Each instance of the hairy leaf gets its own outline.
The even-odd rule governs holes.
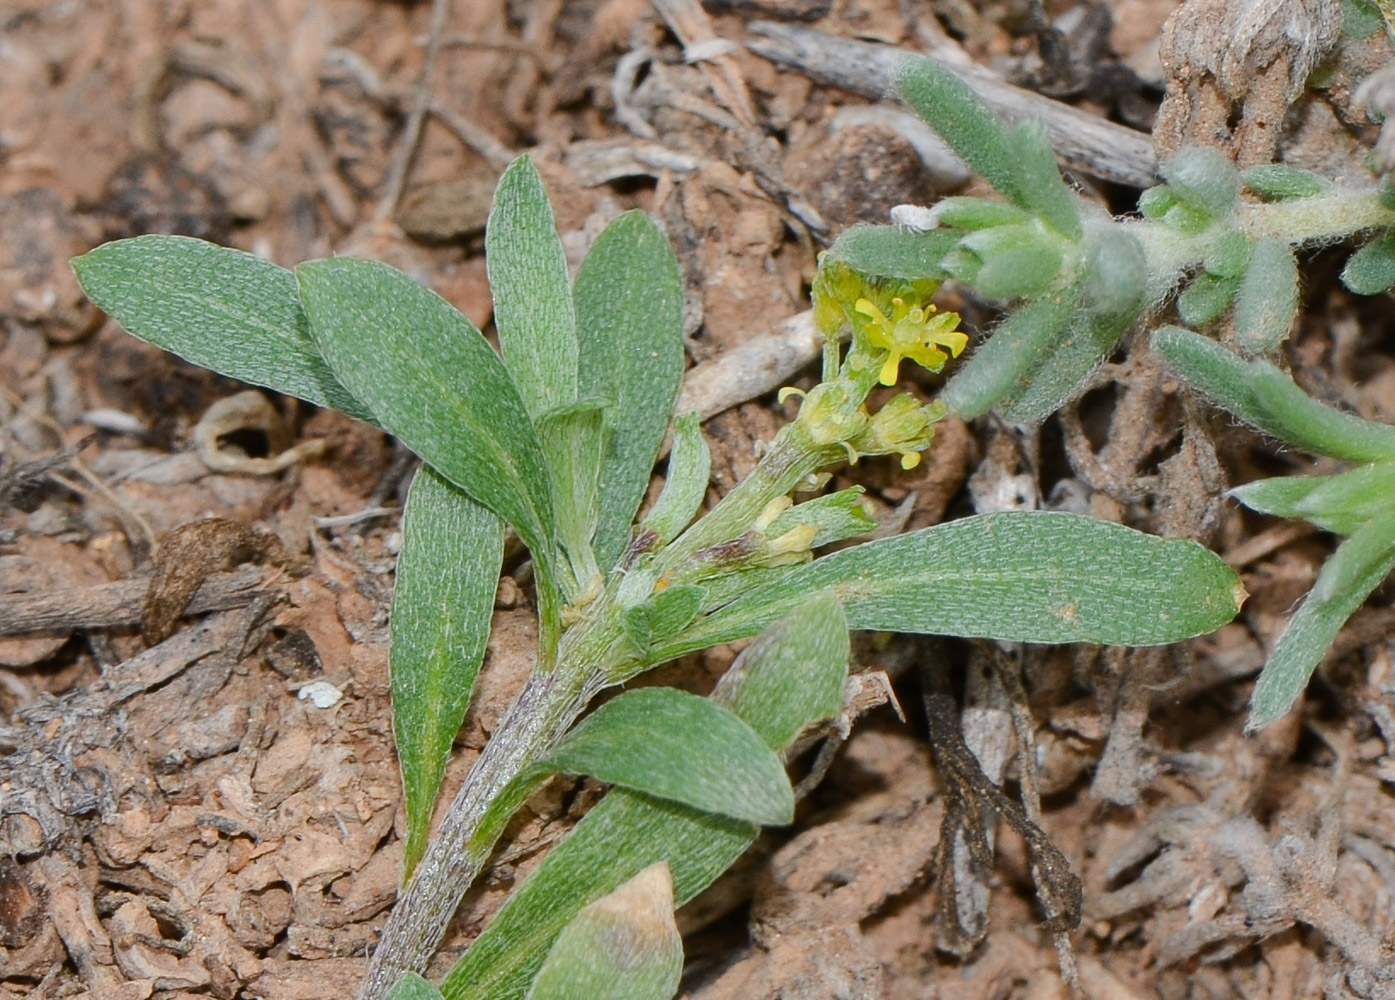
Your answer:
[[[551,556],[553,531],[551,489],[540,446],[519,394],[498,356],[466,318],[436,294],[397,270],[375,261],[339,258],[303,263],[295,270],[314,339],[339,379],[371,407],[386,427],[446,478],[513,525],[540,560]]]
[[[312,341],[293,272],[253,255],[188,237],[149,235],[105,244],[73,260],[72,265],[87,296],[135,336],[210,370],[374,422],[373,413],[341,384]]]
[[[1313,588],[1295,612],[1275,645],[1256,685],[1246,729],[1253,732],[1282,717],[1293,705],[1344,623],[1395,567],[1395,519],[1383,518],[1373,521],[1345,540],[1323,567]]]
[[[424,853],[432,811],[451,746],[466,713],[490,632],[491,614],[502,561],[504,532],[498,517],[441,477],[430,466],[423,466],[413,479],[403,514],[402,537],[390,623],[390,663],[394,732],[404,785],[407,824],[404,869],[408,875]]]
[[[577,317],[572,300],[565,257],[551,207],[538,172],[526,154],[513,162],[498,181],[486,230],[485,249],[488,278],[494,301],[494,318],[505,363],[529,415],[536,421],[544,414],[577,401],[578,366]]]
[[[614,789],[594,807],[507,902],[441,984],[447,1000],[520,1000],[551,942],[575,913],[651,864],[666,860],[672,873],[676,900],[680,905],[697,895],[746,850],[756,837],[757,827],[626,790]],[[820,594],[768,629],[740,655],[712,697],[750,725],[770,750],[783,750],[808,725],[831,717],[841,709],[841,693],[850,652],[847,628],[836,599]]]
[[[678,990],[683,964],[683,944],[674,919],[673,886],[666,863],[658,861],[610,893],[583,908],[558,935],[527,994],[527,1000],[671,1000]]]
[[[1115,524],[1077,515],[1043,512],[1004,512],[967,518],[845,549],[789,571],[785,576],[702,619],[671,644],[656,646],[654,662],[752,634],[802,602],[807,593],[829,589],[841,600],[851,628],[1051,643],[1086,642],[1132,645],[1165,644],[1213,630],[1232,619],[1245,595],[1237,576],[1218,556],[1192,541],[1158,538]]]
[[[709,700],[671,688],[657,687],[630,691],[601,706],[569,733],[546,757],[542,764],[563,772],[590,775],[598,780],[680,803],[702,811],[759,824],[780,825],[793,821],[794,796],[779,759],[742,718]]]
[[[646,490],[681,382],[684,360],[681,283],[676,260],[662,231],[644,213],[635,211],[620,215],[600,234],[583,263],[574,288],[580,345],[579,371],[581,396],[608,401],[608,435],[599,478],[598,520],[593,547],[602,571],[612,568],[630,540],[631,528]]]

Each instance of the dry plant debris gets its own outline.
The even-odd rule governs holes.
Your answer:
[[[959,189],[964,167],[880,100],[888,89],[883,43],[922,50],[954,66],[996,107],[1043,118],[1080,185],[1098,184],[1102,209],[1127,207],[1110,186],[1149,184],[1157,163],[1185,139],[1222,147],[1242,164],[1278,161],[1355,175],[1378,133],[1361,106],[1389,115],[1386,36],[1344,37],[1336,0],[1134,0],[1036,5],[908,0],[472,0],[433,26],[433,5],[350,0],[39,2],[0,2],[0,672],[0,998],[313,1000],[351,994],[396,888],[401,849],[399,776],[389,739],[385,626],[403,471],[380,434],[332,413],[297,413],[136,344],[84,303],[64,262],[105,237],[156,230],[206,236],[286,261],[349,251],[386,259],[428,282],[484,327],[492,312],[479,242],[494,179],[516,151],[531,150],[545,176],[574,262],[610,217],[637,205],[662,220],[683,265],[690,372],[683,399],[707,419],[714,492],[730,488],[780,421],[772,389],[800,382],[816,350],[805,308],[815,252],[842,227]],[[704,998],[1063,998],[1056,948],[1083,893],[1084,924],[1070,935],[1085,997],[1395,997],[1395,677],[1385,596],[1353,618],[1300,714],[1256,740],[1239,735],[1248,681],[1332,545],[1325,535],[1240,513],[1223,488],[1308,464],[1206,410],[1136,348],[1041,432],[952,421],[914,474],[874,461],[840,473],[840,485],[863,484],[880,515],[915,528],[961,510],[1050,505],[1201,540],[1229,556],[1254,596],[1237,623],[1178,652],[1012,649],[1020,697],[979,668],[958,709],[932,692],[929,725],[880,714],[860,724],[792,831],[779,834],[692,927],[687,995]],[[1303,385],[1373,418],[1395,419],[1389,300],[1351,301],[1317,257],[1289,361]],[[599,792],[587,783],[555,783],[534,801],[454,925],[441,960],[451,960]],[[512,565],[498,593],[493,644],[447,783],[458,783],[528,668],[527,566]],[[960,681],[969,650],[870,638],[858,648],[860,664],[888,672],[910,705],[923,670]],[[731,660],[716,651],[673,668],[701,691]],[[1127,103],[1095,81],[1099,64],[1127,68]],[[986,329],[989,306],[966,300],[952,306]],[[1158,106],[1154,138],[1130,126]]]

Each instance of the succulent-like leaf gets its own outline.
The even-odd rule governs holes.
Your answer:
[[[1246,169],[1241,175],[1243,185],[1266,201],[1278,201],[1315,196],[1330,191],[1334,185],[1330,180],[1311,171],[1282,164],[1259,164]]]
[[[499,179],[486,229],[485,249],[488,277],[494,300],[494,319],[504,360],[530,417],[536,420],[548,412],[568,406],[577,400],[578,368],[577,316],[573,304],[565,258],[550,202],[536,168],[526,154],[515,160]]]
[[[426,466],[421,467],[413,481],[403,513],[402,537],[391,617],[390,666],[395,739],[404,783],[407,822],[404,869],[408,875],[424,853],[432,811],[451,746],[466,713],[490,632],[491,614],[503,556],[503,525],[496,516]]]
[[[686,805],[698,810],[759,824],[778,825],[793,821],[794,796],[779,758],[739,716],[709,700],[671,688],[659,687],[629,691],[601,706],[569,733],[541,762],[556,771],[589,775],[602,781]]]
[[[1034,295],[1046,291],[1056,279],[1063,262],[1058,237],[1053,241],[1032,224],[979,230],[968,234],[960,241],[960,245],[972,251],[982,263],[969,279],[982,294],[991,298],[1011,298]]]
[[[1010,141],[1017,156],[1019,181],[1024,207],[1072,240],[1078,240],[1083,232],[1078,201],[1064,182],[1047,132],[1042,122],[1032,119],[1018,124],[1010,134]]]
[[[527,994],[526,1000],[671,1000],[678,990],[683,964],[683,944],[674,919],[673,886],[666,863],[660,862],[648,867],[604,897],[584,907],[558,935]]]
[[[622,789],[614,789],[589,813],[510,898],[441,984],[447,1000],[520,1000],[553,939],[577,911],[653,863],[666,860],[672,873],[676,900],[680,905],[694,897],[742,854],[756,837],[756,827]],[[846,624],[836,599],[819,594],[761,635],[740,655],[712,697],[750,725],[772,751],[784,750],[806,726],[838,713],[850,649]]]
[[[1395,427],[1368,421],[1320,403],[1307,395],[1286,375],[1263,359],[1247,363],[1214,341],[1190,331],[1171,326],[1161,328],[1152,336],[1152,346],[1182,378],[1246,423],[1307,451],[1360,462],[1378,461],[1395,457]]]
[[[574,288],[580,345],[579,372],[581,396],[607,400],[609,430],[599,478],[598,518],[593,547],[602,571],[612,568],[627,545],[639,505],[644,497],[681,382],[684,360],[681,282],[675,257],[662,231],[642,211],[621,214],[600,234],[583,263]]]
[[[975,637],[1044,643],[1085,642],[1131,645],[1161,645],[1214,630],[1234,617],[1245,594],[1237,576],[1218,556],[1190,540],[1164,539],[1096,519],[1063,513],[1013,511],[971,517],[845,549],[790,570],[784,576],[711,614],[668,645],[656,644],[654,662],[752,634],[802,602],[808,592],[830,590],[841,600],[851,628]]]
[[[1355,294],[1374,295],[1383,292],[1395,284],[1395,232],[1386,232],[1356,251],[1348,260],[1341,274],[1342,282]]]
[[[1297,315],[1299,303],[1298,264],[1292,248],[1280,240],[1264,239],[1256,244],[1248,267],[1236,293],[1234,307],[1237,344],[1244,353],[1251,355],[1261,354],[1274,348],[1286,338]]]
[[[766,537],[777,538],[800,525],[813,524],[818,532],[807,547],[813,549],[875,531],[877,524],[867,513],[862,498],[864,491],[862,487],[851,487],[843,490],[813,498],[790,508],[778,516],[765,531]]]
[[[669,638],[688,625],[699,612],[706,598],[706,588],[694,585],[675,585],[660,591],[640,604],[626,608],[622,614],[622,624],[626,632],[641,650],[647,650],[654,641]]]
[[[1025,386],[1030,374],[1052,350],[1075,309],[1079,298],[1078,289],[1074,287],[1030,300],[1012,312],[996,327],[988,340],[976,348],[972,356],[947,383],[941,397],[951,411],[966,420],[985,414],[1010,393]]]
[[[1240,179],[1234,164],[1219,151],[1208,147],[1193,146],[1183,148],[1167,163],[1163,165],[1161,172],[1174,192],[1184,200],[1213,218],[1218,218],[1228,213],[1234,205],[1239,195]]]
[[[1226,278],[1238,278],[1244,275],[1249,266],[1255,247],[1255,239],[1236,229],[1224,233],[1218,238],[1207,253],[1203,261],[1203,269],[1209,274]]]
[[[931,60],[912,56],[896,68],[895,83],[901,95],[961,157],[997,191],[1018,207],[1031,210],[1024,197],[1017,154],[1007,128],[968,86],[951,71]]]
[[[1221,276],[1210,273],[1203,273],[1196,276],[1178,297],[1177,308],[1179,319],[1191,326],[1203,326],[1221,315],[1233,300],[1240,283],[1238,278]]]
[[[133,335],[210,370],[374,422],[372,412],[340,383],[312,340],[293,272],[251,254],[188,237],[151,235],[107,243],[71,262],[86,295]]]
[[[913,232],[902,227],[873,225],[857,225],[843,232],[827,252],[828,260],[845,263],[854,271],[868,276],[909,280],[948,277],[948,272],[940,265],[943,258],[953,247],[962,234],[949,229],[937,229],[926,232]]]
[[[941,225],[950,229],[975,230],[1000,226],[1020,225],[1030,222],[1032,217],[1029,213],[1005,202],[980,197],[959,196],[942,199],[936,202],[933,209]]]
[[[578,589],[584,590],[594,574],[600,571],[591,546],[597,522],[597,499],[606,431],[606,415],[600,406],[591,402],[579,402],[547,413],[536,422],[537,433],[549,463],[558,538],[567,553]]]
[[[1253,732],[1280,718],[1291,708],[1344,623],[1395,567],[1395,519],[1383,518],[1374,520],[1343,541],[1322,569],[1313,588],[1295,612],[1274,647],[1256,685],[1246,729]]]

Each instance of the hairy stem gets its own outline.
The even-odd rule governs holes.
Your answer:
[[[597,606],[593,615],[570,630],[564,640],[557,670],[535,671],[513,702],[450,806],[439,830],[432,836],[423,859],[396,902],[359,991],[357,1000],[382,1000],[405,971],[423,971],[464,894],[482,870],[505,823],[490,811],[507,786],[560,739],[585,709],[591,698],[605,685],[603,663],[615,638],[615,629],[607,627],[605,608]]]

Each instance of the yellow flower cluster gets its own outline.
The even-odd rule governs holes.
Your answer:
[[[939,313],[934,304],[912,305],[899,296],[892,298],[892,313],[889,318],[876,304],[864,297],[856,300],[854,311],[868,318],[864,331],[868,346],[889,352],[879,374],[881,384],[891,386],[897,381],[899,362],[906,357],[933,372],[939,372],[951,356],[958,357],[968,343],[968,336],[956,329],[960,321],[959,314],[952,312]]]

